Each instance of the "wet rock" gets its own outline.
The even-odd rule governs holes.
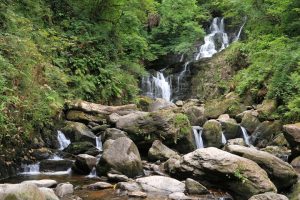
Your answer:
[[[102,125],[100,125],[92,127],[91,130],[93,133],[98,133],[104,131],[110,127],[110,125],[104,124]]]
[[[176,193],[169,194],[168,198],[172,200],[192,200],[193,198],[187,196],[182,192],[174,192]]]
[[[82,154],[88,151],[92,148],[94,148],[94,147],[93,143],[89,142],[74,142],[70,144],[64,151],[66,151],[67,152],[75,155]]]
[[[17,175],[17,166],[16,164],[12,162],[13,163],[8,163],[1,159],[0,160],[0,179],[5,179],[11,177],[9,176],[13,176]]]
[[[257,116],[257,112],[251,111],[248,111],[244,112],[241,123],[241,126],[245,127],[245,128],[249,133],[253,133],[258,126],[259,126],[260,122]]]
[[[288,124],[283,126],[284,131],[284,135],[289,143],[292,150],[292,154],[291,159],[296,158],[294,157],[300,156],[300,123],[295,123],[297,124]]]
[[[282,126],[280,121],[273,121],[275,122],[268,121],[264,121],[257,127],[251,136],[251,143],[255,146],[260,147],[258,148],[263,148],[270,144],[273,138],[277,135],[281,133],[281,130]]]
[[[93,156],[91,156],[87,154],[79,154],[76,158],[75,162],[72,167],[72,170],[77,173],[80,174],[86,175],[90,173],[92,169],[96,166],[97,162],[97,158]]]
[[[180,100],[179,100],[175,102],[175,105],[179,107],[182,107],[184,104],[184,102]]]
[[[141,188],[138,183],[134,182],[119,182],[116,186],[117,189],[121,189],[122,190],[131,192],[140,191],[141,189]]]
[[[172,108],[172,107],[176,107],[177,106],[173,103],[161,98],[156,98],[154,102],[150,103],[148,110],[150,112],[159,111],[157,110]]]
[[[129,192],[128,195],[129,197],[140,198],[146,198],[147,197],[147,193],[139,191],[131,191],[133,192]]]
[[[72,167],[73,161],[69,160],[44,160],[40,162],[40,171],[43,172],[49,172],[62,171],[66,171]]]
[[[96,183],[88,185],[87,188],[91,190],[99,190],[103,189],[112,188],[113,186],[112,184],[104,182],[96,182]]]
[[[109,128],[105,130],[103,139],[104,143],[106,140],[112,139],[110,140],[115,140],[121,137],[127,137],[127,136],[126,132],[120,130],[115,128]]]
[[[231,121],[232,120],[227,120],[229,121],[220,121],[220,124],[221,122],[223,132],[227,140],[228,139],[233,139],[238,137],[241,136],[242,133],[240,125]]]
[[[60,197],[60,198],[70,194],[73,194],[74,190],[74,188],[72,184],[68,183],[60,183],[60,185],[59,183],[55,189],[55,192],[58,197]]]
[[[51,155],[52,154],[50,150],[46,148],[42,148],[38,149],[33,149],[29,151],[31,156],[35,158],[37,160],[41,160],[48,159]]]
[[[228,122],[236,124],[237,123],[235,119],[231,118],[228,114],[223,114],[219,116],[217,120],[220,122]]]
[[[185,182],[185,186],[187,193],[192,195],[196,194],[194,195],[208,194],[209,192],[207,188],[198,182],[192,179],[188,178],[187,178]]]
[[[246,143],[245,143],[243,138],[237,138],[235,139],[231,139],[227,141],[227,145],[235,145],[246,146]]]
[[[102,151],[101,151],[95,147],[93,147],[84,152],[84,154],[87,154],[95,157],[99,155]]]
[[[129,177],[133,177],[144,174],[143,173],[143,171],[142,164],[139,152],[136,146],[131,139],[124,137],[122,137],[110,142],[110,145],[106,145],[104,144],[103,154],[101,159],[98,165],[97,166],[97,173],[101,175],[106,175],[109,171],[113,169],[114,170]]]
[[[170,159],[164,164],[166,171],[170,173],[172,176],[180,179],[191,178],[202,183],[205,187],[212,186],[228,191],[237,199],[247,199],[254,195],[270,191],[277,191],[275,186],[270,180],[266,172],[258,166],[255,162],[218,149],[213,147],[201,149],[194,150],[195,151],[185,155],[179,159]]]
[[[42,192],[36,185],[32,184],[0,184],[0,199],[7,200],[46,200],[45,196]]]
[[[44,195],[46,200],[59,200],[59,199],[56,195],[53,189],[49,188],[39,188],[39,189]]]
[[[87,124],[90,122],[94,122],[98,124],[105,124],[106,122],[106,117],[105,115],[97,114],[92,114],[86,113],[82,111],[74,110],[69,110],[66,115],[66,119],[70,121],[81,122]]]
[[[274,193],[275,192],[268,192],[266,193],[260,194],[252,196],[249,200],[288,200],[288,198],[286,196]]]
[[[32,180],[24,181],[21,183],[32,184],[33,184],[37,186],[38,187],[42,187],[49,188],[53,187],[57,185],[57,181],[49,179],[44,179],[40,180]]]
[[[300,156],[296,157],[296,158],[292,160],[291,165],[296,168],[300,168]]]
[[[192,126],[202,126],[207,120],[204,113],[205,113],[205,110],[203,106],[199,107],[200,106],[189,106],[191,107],[184,106],[183,109],[184,113],[187,115],[190,122]]]
[[[218,121],[214,120],[209,120],[204,124],[203,129],[202,136],[204,144],[207,147],[218,147],[218,148],[222,146],[222,127],[220,123]]]
[[[155,161],[159,160],[161,161],[165,161],[171,157],[179,154],[176,153],[176,152],[166,146],[160,141],[159,140],[155,140],[152,145],[152,146],[149,150],[148,155],[148,159],[151,161]]]
[[[289,145],[283,133],[280,133],[276,136],[275,137],[270,144],[270,145],[275,146],[283,146],[288,147]]]
[[[230,152],[231,153],[238,155],[251,160],[255,162],[268,173],[269,177],[279,190],[287,189],[297,182],[297,178],[298,176],[296,172],[293,168],[292,166],[278,158],[266,152],[260,151],[253,148],[244,147],[236,145],[229,145],[231,146],[226,146],[226,150]]]
[[[262,103],[257,106],[257,111],[259,115],[257,116],[261,119],[272,119],[271,117],[274,112],[276,111],[277,107],[277,105],[276,100],[275,100],[267,99],[269,100],[264,100]]]
[[[66,121],[66,125],[62,130],[66,136],[66,137],[70,139],[72,143],[75,142],[81,142],[85,141],[95,143],[95,139],[96,137],[95,135],[85,124],[77,122],[72,122],[68,121],[67,123]]]

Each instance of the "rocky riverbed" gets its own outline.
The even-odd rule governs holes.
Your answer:
[[[285,125],[278,120],[267,118],[275,106],[273,102],[267,101],[260,105],[249,107],[244,106],[237,101],[235,96],[230,94],[220,100],[203,104],[197,100],[179,101],[175,104],[159,99],[154,100],[143,97],[137,104],[118,106],[108,106],[82,101],[67,102],[65,107],[64,114],[64,122],[53,135],[39,138],[45,145],[38,145],[29,152],[32,158],[26,163],[16,168],[18,175],[1,181],[0,190],[0,199],[45,199],[49,200],[64,199],[142,199],[236,199],[240,200],[247,199],[288,199],[286,196],[293,200],[300,199],[298,181],[300,162],[299,145],[300,125],[296,124]],[[7,168],[1,168],[1,175],[4,179],[7,175]]]

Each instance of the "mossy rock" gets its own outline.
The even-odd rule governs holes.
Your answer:
[[[94,145],[90,142],[85,141],[83,142],[74,142],[69,145],[65,150],[67,152],[75,155],[82,154],[86,152],[90,149],[94,147]]]
[[[263,103],[257,106],[257,111],[259,114],[258,116],[260,120],[273,120],[275,116],[274,114],[277,108],[277,102],[274,100],[268,99],[261,102]]]
[[[203,131],[202,136],[205,148],[206,147],[215,147],[220,148],[222,145],[222,128],[221,123],[215,120],[210,120],[206,122],[203,127]]]
[[[140,110],[144,111],[148,111],[149,110],[149,106],[154,102],[154,99],[146,96],[141,96],[143,97],[139,97],[136,101],[137,102],[137,106]]]

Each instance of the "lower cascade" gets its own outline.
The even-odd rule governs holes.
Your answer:
[[[100,136],[96,137],[96,148],[101,151],[103,150],[102,142],[101,138],[101,134]]]
[[[250,139],[249,141],[250,137],[248,134],[246,129],[242,126],[240,126],[241,130],[242,130],[242,134],[244,141],[247,146],[248,146],[252,145],[250,143]]]
[[[226,138],[223,132],[222,133],[222,144],[226,144],[227,142]]]
[[[68,147],[71,142],[71,141],[66,138],[63,132],[62,132],[58,130],[57,133],[58,133],[57,137],[59,144],[60,145],[59,150],[63,150],[67,147]]]
[[[202,138],[202,134],[203,128],[202,128],[199,126],[194,126],[192,127],[193,131],[195,140],[197,149],[202,148],[204,148],[204,146]]]

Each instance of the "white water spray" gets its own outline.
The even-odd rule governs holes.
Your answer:
[[[194,126],[192,127],[195,139],[197,149],[202,148],[204,148],[204,144],[202,138],[202,134],[203,128],[202,128],[199,126]]]
[[[62,132],[58,130],[57,133],[58,133],[57,138],[60,145],[59,150],[63,150],[67,147],[68,147],[71,142],[71,141],[66,138],[63,132]]]

